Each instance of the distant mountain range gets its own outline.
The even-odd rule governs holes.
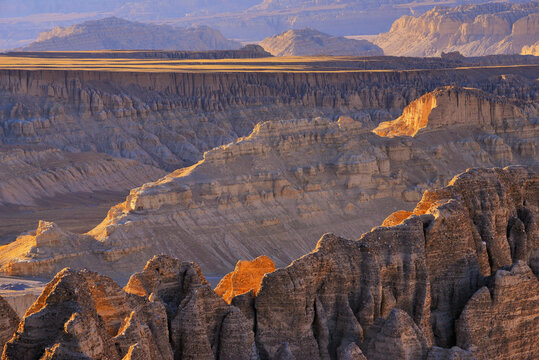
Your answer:
[[[461,4],[478,3],[482,0],[294,0],[133,0],[129,1],[111,0],[47,0],[0,0],[0,50],[22,47],[35,40],[39,33],[58,26],[66,27],[89,20],[95,20],[113,16],[129,20],[183,27],[206,25],[219,30],[226,38],[259,41],[266,37],[292,29],[307,28],[315,28],[324,32],[339,36],[373,34],[388,31],[393,21],[404,15],[422,14],[438,4],[455,6]]]
[[[526,3],[518,4],[503,3],[461,6],[452,8],[444,7],[437,7],[419,16],[404,16],[394,22],[390,31],[377,37],[374,43],[383,48],[386,55],[417,56],[438,56],[443,52],[459,51],[463,56],[479,56],[495,54],[534,54],[539,55],[539,1],[531,1]]]
[[[266,38],[259,43],[265,50],[276,56],[315,55],[339,55],[362,56],[379,56],[383,55],[382,49],[367,40],[353,40],[342,37],[332,36],[313,29],[303,29],[299,30],[290,30],[281,34]]]
[[[67,51],[90,50],[120,50],[124,49],[137,50],[187,50],[194,51],[240,49],[241,43],[226,39],[219,31],[206,26],[198,26],[190,28],[177,28],[166,25],[155,25],[129,21],[114,17],[110,17],[105,19],[89,21],[67,27],[57,27],[49,31],[41,33],[36,41],[21,49],[25,51]]]

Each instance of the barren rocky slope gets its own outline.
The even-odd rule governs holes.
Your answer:
[[[292,56],[315,55],[332,55],[337,56],[341,55],[356,56],[379,56],[383,55],[383,51],[377,46],[366,40],[353,40],[342,37],[332,36],[313,29],[298,29],[289,31],[270,37],[266,38],[259,43],[265,50],[276,56]]]
[[[360,121],[344,116],[335,123],[322,118],[260,123],[250,136],[205,153],[203,160],[193,166],[180,169],[156,182],[132,190],[125,202],[112,208],[104,221],[85,236],[63,231],[54,224],[42,222],[36,231],[19,237],[15,242],[0,248],[0,263],[4,272],[14,275],[52,275],[65,266],[86,267],[122,279],[156,253],[162,252],[198,262],[206,273],[224,273],[231,270],[238,258],[248,259],[268,253],[279,267],[313,248],[313,240],[328,231],[354,238],[397,209],[411,207],[425,189],[445,184],[453,174],[470,167],[521,164],[538,165],[536,145],[538,140],[537,111],[533,102],[524,105],[474,89],[446,87],[427,95],[435,98],[436,109],[421,98],[411,104],[403,113],[413,118],[415,112],[430,113],[426,127],[412,137],[381,137],[371,132],[375,125],[368,118]],[[463,122],[463,113],[469,121]]]
[[[539,1],[531,1],[517,4],[501,3],[474,5],[463,5],[455,8],[437,7],[419,16],[403,16],[394,22],[389,32],[379,35],[374,42],[383,49],[384,53],[388,55],[415,56],[438,56],[443,52],[458,51],[466,56],[479,56],[493,54],[520,54],[524,47],[529,47],[539,41]],[[523,53],[530,54],[529,50],[524,49]]]
[[[237,42],[226,39],[219,31],[206,26],[201,26],[189,28],[176,28],[165,25],[155,25],[129,21],[113,17],[89,21],[63,28],[58,27],[46,32],[41,33],[36,41],[22,48],[23,51],[79,51],[102,50],[189,50],[193,51],[238,49],[242,46]]]
[[[70,193],[90,193],[96,191],[127,191],[146,182],[155,180],[165,175],[163,170],[147,165],[141,164],[134,160],[118,158],[96,152],[76,153],[65,152],[57,149],[40,146],[11,146],[1,145],[0,150],[0,206],[13,205],[35,205],[40,200]]]
[[[64,270],[57,274],[25,316],[18,330],[4,348],[3,359],[57,358],[162,359],[339,359],[433,359],[532,359],[538,357],[539,326],[539,252],[537,218],[539,211],[539,176],[525,166],[502,169],[474,169],[455,177],[447,187],[425,193],[415,209],[399,220],[373,229],[358,240],[348,240],[329,234],[322,237],[314,250],[286,267],[264,275],[258,294],[250,292],[234,297],[229,305],[210,289],[198,265],[163,256],[152,257],[142,272],[133,275],[123,290],[107,277],[86,271]]]
[[[293,119],[323,116],[335,119],[340,115],[351,115],[357,118],[369,116],[376,122],[390,119],[414,99],[440,86],[451,84],[476,87],[512,99],[535,102],[539,97],[539,84],[535,81],[539,65],[434,70],[394,71],[340,71],[318,72],[316,66],[313,73],[297,72],[279,72],[279,64],[268,73],[264,69],[268,64],[263,64],[254,72],[189,72],[161,73],[126,71],[0,70],[0,141],[5,144],[41,144],[69,151],[95,151],[132,159],[171,171],[201,160],[203,152],[235,140],[250,133],[258,121]],[[406,69],[419,67],[421,63],[437,67],[445,67],[442,61],[424,62],[391,58],[368,61],[376,68],[385,69],[401,65]],[[308,66],[300,63],[302,69]]]

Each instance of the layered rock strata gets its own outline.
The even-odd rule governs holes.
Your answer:
[[[383,49],[385,54],[407,56],[438,56],[443,52],[457,51],[466,56],[479,56],[495,54],[511,54],[530,53],[528,49],[534,45],[539,39],[539,2],[534,1],[516,4],[506,3],[496,3],[476,5],[463,5],[455,8],[443,7],[437,7],[419,16],[411,16],[405,15],[394,22],[389,32],[379,35],[374,42]]]
[[[522,164],[537,166],[536,147],[538,131],[534,107],[519,108],[503,100],[475,90],[444,88],[433,93],[438,107],[446,110],[443,117],[436,117],[414,137],[379,137],[361,122],[345,116],[334,122],[322,119],[269,122],[259,124],[250,136],[205,153],[203,160],[193,166],[175,171],[160,180],[132,190],[126,201],[112,208],[105,220],[86,235],[71,234],[52,225],[47,241],[40,240],[40,230],[19,237],[15,242],[0,248],[1,270],[12,275],[51,275],[66,266],[78,267],[86,266],[124,280],[135,269],[156,253],[162,252],[197,262],[208,273],[223,274],[233,269],[238,258],[250,259],[269,252],[278,267],[285,265],[314,246],[314,240],[327,231],[352,238],[367,230],[398,208],[411,207],[425,189],[445,184],[453,174],[471,167]],[[488,127],[478,111],[478,103],[488,109],[499,109],[492,114]],[[463,114],[476,114],[465,122],[461,121]],[[461,99],[466,99],[463,105],[456,105]]]
[[[351,70],[345,61],[339,71],[306,73],[281,71],[278,65],[272,73],[247,71],[207,73],[195,69],[190,72],[160,73],[133,71],[112,71],[14,70],[0,70],[0,141],[4,144],[42,144],[67,151],[102,152],[113,156],[129,158],[171,171],[197,162],[202,158],[203,152],[250,134],[257,122],[263,121],[326,116],[333,119],[343,114],[365,119],[368,115],[374,123],[391,119],[408,104],[422,95],[439,87],[451,84],[476,87],[514,100],[537,101],[539,93],[536,77],[538,65],[455,69],[395,71],[354,71],[373,64],[375,69],[390,69],[404,65],[404,69],[459,66],[463,64],[444,65],[439,62],[380,58],[376,61],[354,63]],[[275,63],[260,65],[271,70]],[[300,68],[310,68],[308,62]]]
[[[509,167],[504,169],[474,169],[457,176],[444,188],[426,192],[410,215],[394,225],[374,228],[357,240],[349,240],[330,234],[323,236],[314,250],[287,266],[265,275],[258,293],[250,292],[234,297],[230,306],[211,290],[197,265],[164,256],[153,257],[141,272],[132,276],[124,290],[105,277],[85,271],[62,270],[27,313],[17,332],[4,349],[4,359],[77,356],[135,359],[134,353],[178,359],[404,359],[532,359],[539,355],[536,345],[539,337],[536,324],[539,319],[539,247],[536,221],[539,211],[539,176],[527,167]],[[122,322],[125,317],[139,321]],[[51,332],[50,322],[57,324]]]
[[[476,89],[445,87],[424,95],[407,106],[401,116],[395,120],[381,123],[372,131],[378,135],[391,137],[400,136],[415,136],[420,130],[429,131],[441,129],[451,126],[472,126],[479,127],[485,130],[496,132],[503,132],[505,128],[510,127],[509,122],[526,116],[523,110],[505,99]]]
[[[71,153],[52,148],[37,146],[10,146],[0,145],[0,205],[22,205],[31,206],[40,200],[56,196],[77,193],[90,193],[96,191],[127,191],[132,188],[166,175],[163,170],[131,160],[114,157],[100,153]]]

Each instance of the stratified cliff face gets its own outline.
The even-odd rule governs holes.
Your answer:
[[[285,72],[169,73],[97,71],[26,70],[0,70],[0,141],[4,144],[41,144],[69,151],[94,151],[131,159],[171,171],[195,163],[201,159],[203,152],[249,134],[258,122],[273,120],[308,118],[323,116],[334,118],[344,114],[364,119],[368,114],[375,123],[393,118],[392,113],[401,111],[407,104],[435,88],[449,84],[475,87],[512,99],[528,102],[539,101],[539,92],[536,77],[539,68],[536,64],[530,66],[402,71],[289,73]],[[391,59],[373,63],[385,68],[393,66],[398,60]],[[411,68],[422,65],[412,59],[409,64]]]
[[[503,169],[474,169],[457,176],[444,188],[426,192],[411,214],[395,226],[374,228],[357,240],[349,240],[328,234],[322,237],[314,250],[289,265],[265,275],[259,293],[250,292],[234,297],[229,305],[210,289],[198,266],[165,256],[152,257],[141,273],[134,274],[123,291],[108,278],[93,273],[64,270],[58,274],[27,313],[17,332],[4,349],[4,359],[48,358],[86,355],[91,358],[134,359],[146,356],[181,359],[382,359],[533,359],[539,356],[537,323],[539,319],[539,249],[537,225],[539,210],[539,176],[528,167],[510,167]]]
[[[429,93],[414,101],[406,107],[402,115],[395,120],[381,123],[372,131],[378,135],[391,137],[400,136],[414,136],[420,131],[430,131],[442,129],[449,126],[472,126],[493,132],[503,132],[512,120],[525,117],[524,111],[505,99],[476,89],[466,89],[451,87],[445,87]]]
[[[332,36],[313,29],[302,29],[300,30],[290,30],[281,34],[266,38],[259,43],[265,50],[276,56],[293,56],[316,55],[328,55],[341,56],[345,55],[352,56],[383,56],[383,51],[379,47],[366,40],[353,40],[342,37]]]
[[[99,153],[71,153],[47,147],[24,145],[26,146],[0,146],[0,205],[36,205],[36,201],[51,197],[73,193],[89,193],[93,191],[127,191],[134,187],[156,179],[166,174],[163,170],[147,165],[141,164],[134,160],[122,159]]]
[[[24,47],[22,51],[75,51],[108,50],[190,50],[195,51],[238,49],[242,46],[237,42],[225,38],[219,31],[206,26],[201,26],[189,28],[175,28],[170,26],[139,23],[113,17],[98,20],[88,21],[64,28],[58,27],[40,34],[37,40]]]
[[[238,258],[249,259],[268,253],[277,266],[282,266],[312,249],[315,239],[327,231],[351,238],[368,230],[398,208],[408,208],[421,197],[423,190],[447,183],[453,174],[471,167],[522,164],[538,165],[536,145],[538,139],[537,114],[532,102],[523,109],[477,90],[443,88],[431,94],[446,112],[431,124],[442,121],[445,126],[422,130],[414,137],[380,137],[372,132],[372,126],[362,126],[369,121],[358,121],[345,116],[334,122],[322,119],[269,122],[258,124],[250,136],[205,153],[203,160],[190,167],[180,169],[157,181],[132,190],[126,201],[112,208],[105,220],[86,235],[78,235],[66,232],[51,224],[49,240],[41,241],[38,232],[20,236],[15,242],[0,248],[0,262],[3,271],[13,275],[52,275],[66,266],[79,267],[86,266],[123,280],[156,253],[162,252],[196,262],[207,272],[222,274],[232,270]],[[504,110],[492,112],[491,126],[485,126],[478,104],[484,104],[485,108]],[[478,115],[462,122],[462,114],[471,114]],[[464,105],[456,103],[465,98]]]
[[[539,39],[539,2],[531,1],[526,3],[518,4],[502,3],[475,5],[465,5],[454,8],[442,7],[437,7],[419,16],[403,16],[394,22],[390,31],[377,37],[375,44],[381,47],[386,55],[417,56],[438,56],[443,52],[457,51],[466,56],[480,56],[494,54],[520,54],[524,47],[534,45]]]

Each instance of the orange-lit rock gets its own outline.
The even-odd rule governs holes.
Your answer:
[[[382,224],[382,226],[393,226],[397,225],[401,223],[407,218],[414,213],[411,213],[413,212],[403,210],[399,210],[399,211],[393,213],[386,218]]]
[[[452,87],[444,87],[427,94],[414,101],[404,109],[403,114],[395,120],[381,123],[372,131],[380,136],[390,137],[401,136],[415,136],[421,129],[431,130],[457,126],[478,127],[486,130],[495,131],[507,126],[507,122],[514,122],[526,117],[523,111],[503,98],[476,89]]]
[[[230,306],[210,288],[197,265],[162,255],[153,257],[141,272],[133,275],[124,290],[106,277],[85,271],[62,270],[28,311],[18,331],[5,347],[4,360],[33,358],[45,354],[50,357],[127,359],[170,358],[172,352],[177,360],[210,359],[272,360],[276,359],[317,360],[391,360],[395,359],[462,360],[495,358],[525,360],[536,357],[539,282],[537,278],[539,260],[536,223],[539,210],[539,176],[529,168],[510,167],[503,169],[472,169],[455,177],[447,187],[427,192],[413,214],[397,225],[376,227],[356,241],[329,234],[323,235],[314,250],[289,264],[265,275],[257,295],[252,291],[234,297]]]
[[[121,287],[108,278],[95,273],[84,271],[75,272],[65,268],[48,284],[41,295],[27,311],[20,324],[17,332],[6,345],[2,357],[3,359],[72,358],[81,358],[121,360],[130,353],[131,358],[157,358],[165,360],[173,360],[173,354],[168,338],[168,328],[165,308],[161,303],[149,301],[141,297],[125,293]]]
[[[254,295],[258,294],[262,279],[266,273],[270,273],[275,271],[275,265],[269,257],[265,256],[261,256],[251,261],[243,260],[238,261],[234,270],[234,271],[225,275],[214,290],[220,296],[229,304],[235,296],[246,293],[252,290]]]
[[[206,152],[203,159],[192,166],[179,169],[160,179],[132,190],[124,203],[113,207],[105,219],[85,235],[68,234],[67,238],[80,244],[74,248],[68,242],[52,251],[48,247],[32,249],[34,239],[31,234],[20,236],[17,241],[0,248],[0,269],[12,275],[38,274],[51,276],[65,266],[76,268],[86,266],[123,281],[156,253],[164,253],[198,263],[206,273],[221,274],[230,272],[238,260],[270,254],[277,267],[285,266],[292,260],[311,250],[320,234],[331,232],[353,238],[379,224],[396,209],[410,210],[427,190],[443,186],[457,173],[476,167],[503,167],[514,164],[537,165],[536,152],[539,125],[536,120],[538,106],[504,99],[475,89],[444,87],[427,94],[425,98],[436,98],[436,106],[430,113],[427,125],[413,136],[380,137],[372,132],[373,125],[360,119],[343,117],[336,121],[324,118],[260,122],[249,136]],[[418,207],[431,207],[426,197]]]

